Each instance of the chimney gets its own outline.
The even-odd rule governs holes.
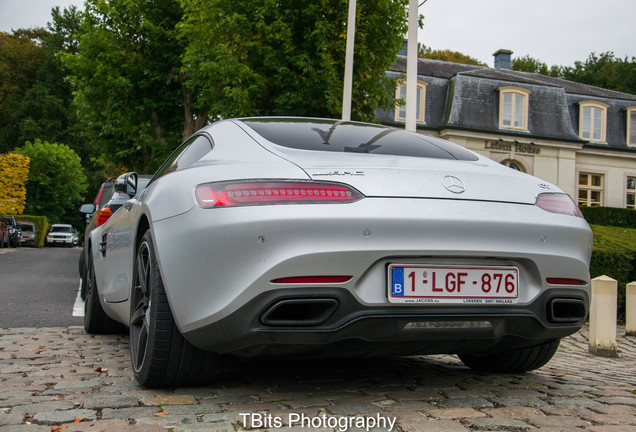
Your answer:
[[[499,49],[501,50],[496,51],[493,55],[495,59],[494,61],[494,65],[496,69],[511,69],[511,56],[513,51],[503,49]]]

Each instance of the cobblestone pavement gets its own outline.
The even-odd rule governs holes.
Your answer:
[[[0,330],[0,432],[17,431],[239,431],[250,428],[274,431],[395,431],[400,432],[453,431],[636,431],[636,338],[627,338],[619,328],[619,358],[611,359],[590,356],[587,347],[587,328],[563,341],[553,361],[538,371],[515,375],[496,375],[475,373],[464,367],[456,357],[443,355],[394,359],[380,359],[242,362],[232,359],[215,385],[201,388],[182,388],[174,390],[151,390],[140,387],[132,378],[129,362],[127,336],[90,336],[79,327],[64,328],[21,328]]]

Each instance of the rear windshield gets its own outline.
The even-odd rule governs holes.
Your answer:
[[[34,231],[33,226],[34,225],[23,224],[19,224],[21,227],[23,232],[24,231],[32,232]]]
[[[250,118],[242,121],[266,139],[278,145],[291,148],[304,150],[361,153],[443,159],[469,160],[474,161],[478,159],[474,154],[455,144],[438,138],[374,124],[329,120],[310,119]]]

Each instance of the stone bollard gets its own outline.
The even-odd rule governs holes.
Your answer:
[[[607,276],[603,275],[592,280],[592,294],[590,310],[589,352],[596,355],[606,357],[618,357],[616,341],[617,299],[617,281]]]
[[[631,336],[636,336],[636,282],[632,282],[626,285],[626,335]]]

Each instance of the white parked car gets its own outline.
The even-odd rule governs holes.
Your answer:
[[[70,247],[78,245],[78,234],[76,230],[72,225],[68,224],[53,224],[46,238],[46,242],[47,246],[60,245],[64,245]]]

